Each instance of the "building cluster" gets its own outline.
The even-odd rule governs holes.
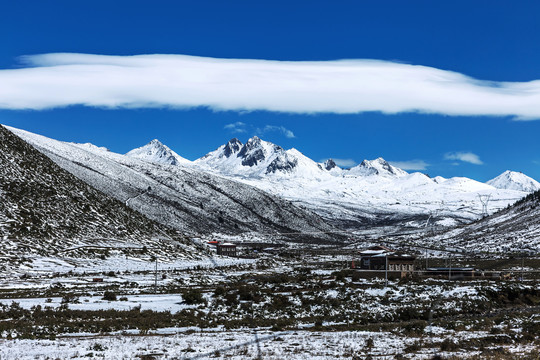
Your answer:
[[[360,259],[358,264],[353,261],[352,268],[363,270],[366,276],[370,276],[370,271],[379,274],[377,276],[385,276],[380,273],[385,272],[392,277],[405,277],[417,270],[416,274],[422,277],[437,277],[446,278],[451,280],[464,279],[472,279],[478,276],[490,276],[481,271],[478,271],[471,267],[433,267],[423,268],[415,267],[416,256],[393,250],[384,246],[378,245],[369,248],[359,252]],[[502,275],[497,273],[492,275],[499,277]]]
[[[374,246],[360,252],[360,262],[358,265],[353,262],[352,267],[364,270],[386,270],[394,272],[399,272],[401,276],[405,276],[415,270],[415,262],[416,258],[415,256],[395,251],[384,246],[377,245],[379,246]]]
[[[227,256],[232,257],[237,257],[237,245],[232,243],[217,241],[209,241],[208,244],[215,247],[216,249],[216,253],[219,255]]]

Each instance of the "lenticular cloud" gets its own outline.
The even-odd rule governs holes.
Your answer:
[[[208,58],[179,55],[108,56],[84,54],[57,53],[23,57],[23,68],[0,70],[0,109],[44,109],[80,105],[109,108],[169,107],[180,108],[206,107],[216,110],[248,111],[257,110],[297,113],[331,113],[346,114],[376,111],[386,113],[417,112],[453,115],[512,116],[518,119],[540,119],[540,81],[520,82],[498,82],[477,80],[459,73],[423,66],[373,60],[303,61],[284,61]]]

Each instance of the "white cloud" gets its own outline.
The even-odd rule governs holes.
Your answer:
[[[431,166],[423,160],[410,160],[408,161],[389,161],[390,164],[404,170],[426,170],[428,166]]]
[[[480,160],[479,156],[471,152],[451,152],[445,154],[444,157],[447,160],[456,160],[469,163],[478,165],[482,165],[484,163]],[[458,165],[455,162],[454,165]]]
[[[511,116],[517,119],[540,119],[540,80],[525,82],[498,82],[477,80],[459,73],[423,66],[376,60],[302,61],[281,61],[207,58],[179,55],[105,56],[99,55],[59,53],[23,57],[25,68],[0,70],[0,109],[41,109],[79,105],[110,108],[166,107],[179,108],[207,107],[216,110],[250,111],[259,110],[298,113],[357,113],[369,111],[380,111],[386,113],[415,112],[460,115]]]
[[[295,137],[294,133],[290,130],[285,128],[284,126],[280,126],[266,125],[262,130],[257,128],[257,132],[263,133],[268,132],[272,132],[274,131],[281,132],[285,137],[290,138],[295,138]]]
[[[351,159],[347,159],[331,158],[337,165],[343,168],[349,168],[354,166],[358,164],[357,163],[355,160]],[[319,162],[323,163],[329,159],[327,158],[325,159],[321,159]]]
[[[245,123],[241,122],[236,122],[234,123],[226,124],[224,127],[224,129],[230,130],[231,132],[236,133],[245,133],[246,131],[245,127],[246,125]]]

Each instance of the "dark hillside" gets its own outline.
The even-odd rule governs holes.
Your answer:
[[[104,239],[113,240],[127,240],[141,244],[150,244],[150,238],[174,236],[175,232],[149,219],[114,199],[93,188],[58,166],[54,162],[5,128],[0,125],[0,236],[4,239],[2,248],[8,253],[22,247],[28,253],[37,252],[43,254],[51,254],[60,249],[80,244],[79,240],[93,242]]]

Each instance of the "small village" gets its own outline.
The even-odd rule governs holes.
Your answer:
[[[395,250],[383,245],[373,245],[365,249],[352,252],[348,268],[354,271],[362,278],[380,278],[389,279],[412,278],[435,278],[453,280],[500,279],[509,280],[514,279],[521,280],[526,276],[530,279],[540,278],[540,270],[535,269],[537,261],[533,258],[527,262],[533,263],[533,268],[527,267],[525,270],[525,259],[513,257],[509,259],[499,258],[490,261],[483,258],[473,258],[465,256],[457,256],[452,252],[453,257],[434,256],[426,257],[421,253],[415,254]],[[282,244],[270,244],[258,243],[255,247],[250,244],[235,244],[231,242],[222,242],[218,240],[213,240],[206,242],[217,255],[245,258],[257,258],[263,255],[283,256],[288,253],[294,252]],[[304,249],[301,253],[295,252],[301,256],[312,256],[309,250]],[[503,266],[496,266],[498,261]],[[242,252],[236,250],[240,247]]]

